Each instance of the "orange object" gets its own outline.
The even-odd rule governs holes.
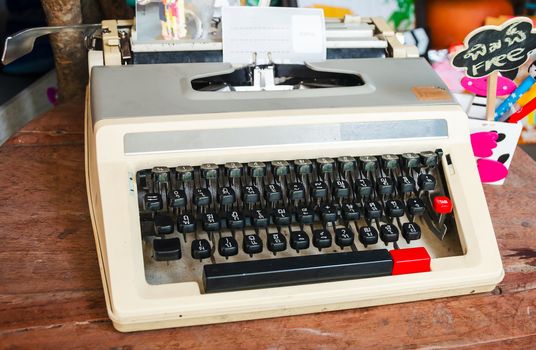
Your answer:
[[[316,4],[311,6],[313,8],[318,8],[323,9],[325,18],[344,18],[346,14],[347,15],[352,15],[353,13],[352,11],[346,8],[342,7],[325,6],[325,5]]]
[[[426,0],[426,19],[431,39],[431,46],[435,49],[442,49],[463,41],[467,34],[484,24],[486,17],[510,16],[514,15],[511,3],[507,0],[496,0],[492,1],[486,0]]]

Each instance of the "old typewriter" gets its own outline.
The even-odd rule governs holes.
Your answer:
[[[380,52],[377,43],[359,52],[360,59],[333,59],[312,63],[232,66],[221,62],[193,63],[204,48],[159,52],[144,48],[139,56],[129,40],[131,21],[104,21],[98,35],[89,40],[91,74],[86,103],[86,169],[89,203],[109,316],[118,330],[125,331],[225,322],[336,310],[489,291],[504,277],[501,260],[470,145],[466,116],[426,61],[414,57],[388,33],[377,35],[379,26],[374,27],[375,39],[384,43]],[[209,58],[219,54],[210,49]]]

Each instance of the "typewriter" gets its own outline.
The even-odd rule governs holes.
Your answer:
[[[358,59],[337,56],[322,62],[233,66],[222,62],[195,63],[197,57],[218,55],[217,50],[175,48],[164,53],[147,49],[139,55],[127,37],[133,34],[129,22],[105,21],[97,39],[91,41],[89,57],[91,73],[86,102],[86,169],[88,197],[109,317],[120,332],[216,323],[345,309],[491,291],[503,277],[503,268],[469,140],[467,117],[428,64],[397,43],[393,34],[375,34],[384,47],[359,47]]]

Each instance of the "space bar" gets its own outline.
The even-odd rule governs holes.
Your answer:
[[[363,251],[322,254],[304,256],[268,259],[204,265],[203,280],[206,293],[274,287],[352,279],[392,275],[393,261],[389,252],[385,249]]]

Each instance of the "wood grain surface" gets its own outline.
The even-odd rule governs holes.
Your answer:
[[[123,334],[115,331],[107,317],[88,211],[84,178],[83,127],[83,106],[82,101],[61,105],[28,125],[0,148],[0,349],[68,348],[109,349],[151,348],[200,349],[412,349],[416,348],[525,349],[533,348],[536,341],[536,219],[534,201],[536,197],[536,163],[519,148],[513,159],[510,174],[504,186],[484,186],[507,276],[497,289],[491,293],[326,313],[225,324]]]

